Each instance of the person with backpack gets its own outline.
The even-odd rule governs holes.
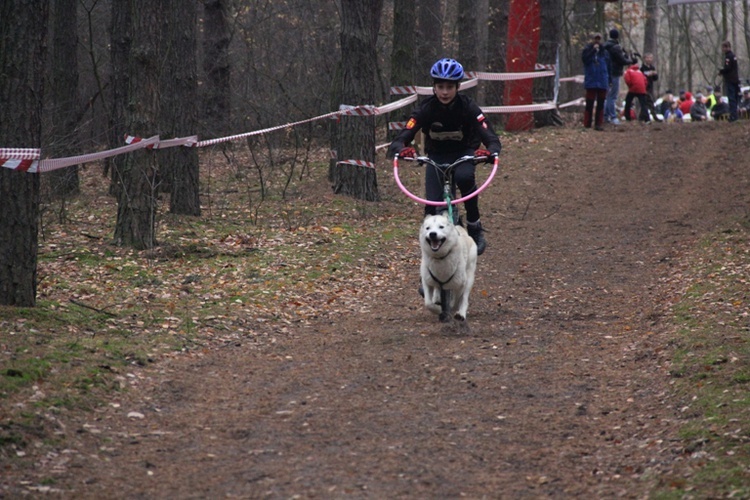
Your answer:
[[[636,63],[636,60],[628,56],[619,44],[619,31],[616,29],[611,29],[609,33],[610,39],[605,43],[604,48],[609,52],[610,58],[610,83],[608,92],[605,103],[605,120],[609,123],[619,125],[619,120],[617,114],[616,102],[619,96],[620,84],[620,80],[623,75],[625,67]]]

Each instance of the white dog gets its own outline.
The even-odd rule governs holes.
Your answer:
[[[421,278],[424,294],[425,306],[430,310],[440,315],[440,322],[448,322],[451,315],[462,322],[466,318],[470,293],[474,283],[477,259],[477,246],[463,227],[454,225],[446,215],[432,215],[425,218],[420,230],[420,243],[422,255],[421,268]],[[451,291],[451,299],[449,304],[441,304],[441,290]]]

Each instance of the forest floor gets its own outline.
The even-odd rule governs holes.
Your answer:
[[[40,306],[47,314],[2,310],[0,379],[22,378],[24,353],[54,345],[60,335],[85,346],[129,321],[127,341],[149,346],[142,355],[126,354],[122,363],[95,361],[103,383],[79,394],[80,379],[63,388],[52,380],[105,346],[91,347],[43,369],[27,383],[3,391],[0,412],[0,498],[48,495],[65,498],[706,498],[750,496],[750,397],[749,243],[750,183],[750,122],[667,125],[628,123],[599,133],[572,126],[503,136],[502,171],[480,199],[489,245],[479,262],[466,325],[441,323],[420,304],[418,232],[421,209],[399,193],[382,158],[381,204],[366,204],[331,196],[323,174],[308,179],[293,192],[295,206],[271,207],[286,224],[256,230],[246,222],[232,226],[220,213],[221,195],[213,198],[214,249],[208,253],[194,230],[179,232],[181,255],[123,253],[96,236],[112,229],[83,216],[77,225],[50,225],[42,249]],[[88,267],[87,259],[68,257],[82,246],[101,248],[103,263],[85,290],[54,285]],[[121,286],[107,283],[129,266],[147,268],[129,294],[133,309],[104,307]],[[49,338],[38,330],[57,314],[70,313],[75,304],[87,304],[90,315],[108,315],[94,326],[59,324]],[[85,202],[100,207],[108,203],[102,177],[86,172]],[[173,267],[187,268],[169,294],[156,291]],[[164,335],[168,330],[181,348],[151,346],[143,337]],[[221,303],[224,312],[202,315],[202,308]],[[269,258],[251,269],[243,265],[262,256]],[[192,261],[183,254],[186,247],[201,255]],[[188,306],[181,302],[192,295],[202,299]],[[300,253],[318,261],[300,265]],[[322,207],[309,214],[302,208],[317,203]],[[216,289],[195,291],[210,280]],[[58,251],[70,239],[72,251]],[[354,243],[361,254],[347,254]]]

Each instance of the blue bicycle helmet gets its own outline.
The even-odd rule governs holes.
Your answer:
[[[462,65],[456,60],[449,58],[443,58],[434,63],[431,69],[430,74],[433,79],[440,80],[456,81],[457,82],[463,79],[464,75],[464,71]]]

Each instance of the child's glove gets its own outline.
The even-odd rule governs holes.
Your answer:
[[[487,163],[493,163],[496,155],[485,149],[477,149],[475,152],[474,156],[477,157],[485,157],[484,162]]]
[[[405,147],[400,151],[399,156],[401,158],[408,158],[415,159],[417,155],[416,150],[412,147]]]

